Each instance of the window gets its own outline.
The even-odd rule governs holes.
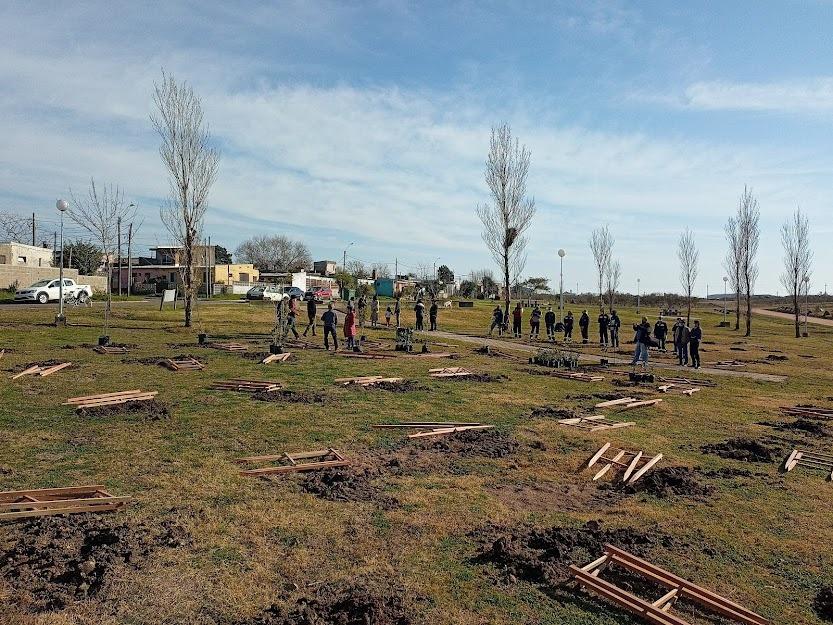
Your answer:
[[[250,277],[248,273],[243,273],[242,271],[239,275],[239,282],[247,283],[250,281]]]
[[[24,256],[19,256],[17,257],[17,261],[19,264],[23,264],[25,265],[27,261],[27,258]]]
[[[63,283],[65,287],[70,286],[72,286],[72,280],[66,279],[65,280],[64,278]]]
[[[7,262],[7,257],[4,255],[0,255],[0,264],[6,264]]]

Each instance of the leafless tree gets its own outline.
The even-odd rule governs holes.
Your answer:
[[[725,230],[728,246],[728,250],[723,263],[724,267],[728,274],[729,282],[734,292],[735,304],[735,330],[739,330],[740,326],[740,306],[742,287],[743,249],[738,222],[735,217],[731,217],[727,222]]]
[[[745,336],[751,336],[752,308],[752,298],[755,284],[758,274],[757,256],[760,238],[760,230],[759,223],[760,213],[757,200],[752,193],[751,189],[745,187],[739,203],[736,218],[740,245],[741,263],[741,278],[740,282],[742,287],[746,305],[746,329]]]
[[[529,227],[535,212],[535,199],[526,197],[526,187],[531,155],[526,146],[521,146],[517,138],[513,138],[509,125],[505,123],[491,131],[490,148],[485,169],[485,179],[491,195],[491,203],[477,206],[476,212],[483,225],[482,237],[496,263],[500,266],[503,278],[505,305],[505,312],[508,317],[511,300],[510,284],[513,276],[519,276],[526,262],[525,250],[527,243],[524,233]]]
[[[70,219],[88,232],[100,247],[104,257],[106,280],[106,296],[104,310],[104,336],[108,332],[111,309],[112,295],[111,281],[112,277],[112,261],[114,257],[117,243],[117,226],[119,221],[128,222],[135,217],[135,205],[125,203],[123,191],[117,186],[105,184],[99,188],[92,178],[86,194],[78,196],[70,189],[71,200],[68,215]]]
[[[24,217],[15,213],[3,211],[0,214],[0,241],[15,242],[23,243],[29,241],[32,237],[32,218]]]
[[[375,275],[376,278],[387,278],[391,277],[391,274],[389,266],[387,263],[373,263],[371,266],[371,275]]]
[[[687,227],[679,238],[677,254],[680,265],[680,280],[686,296],[687,308],[687,325],[690,325],[691,321],[692,295],[698,274],[699,252],[695,245],[693,233]]]
[[[312,264],[312,257],[307,247],[303,242],[291,239],[283,235],[258,235],[244,241],[237,247],[235,253],[239,261],[256,265],[261,271],[292,272],[308,269]]]
[[[439,291],[439,286],[438,282],[435,278],[435,271],[432,265],[426,264],[419,264],[416,268],[416,275],[419,286],[425,290],[426,295],[432,299],[435,299]]]
[[[781,276],[781,282],[791,296],[793,303],[795,331],[795,337],[800,338],[800,310],[799,297],[801,293],[802,286],[810,275],[813,255],[809,240],[809,221],[798,207],[791,219],[786,221],[781,227],[781,236],[784,253],[784,271]]]
[[[614,310],[615,296],[619,288],[621,277],[621,263],[617,260],[613,260],[608,265],[605,271],[606,288],[608,299],[608,305],[610,310]]]
[[[607,225],[592,231],[589,243],[594,260],[597,272],[599,298],[600,306],[604,306],[603,288],[604,289],[605,276],[611,266],[613,245],[615,241]]]
[[[164,165],[169,175],[170,198],[160,211],[162,221],[172,238],[182,249],[182,274],[185,302],[185,326],[189,328],[192,324],[193,307],[199,284],[196,274],[195,251],[201,239],[209,192],[216,178],[219,164],[219,153],[211,144],[211,135],[204,120],[201,100],[186,82],[178,83],[173,77],[163,73],[162,82],[154,84],[153,99],[156,111],[149,118],[161,138],[160,153]]]
[[[357,259],[353,259],[347,262],[347,270],[354,278],[367,279],[370,277],[370,272],[366,265],[361,261]]]

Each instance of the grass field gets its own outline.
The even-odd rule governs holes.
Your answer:
[[[717,325],[721,316],[711,308],[696,311],[704,326],[703,365],[729,359],[751,361],[742,370],[788,375],[784,384],[709,374],[717,384],[690,397],[668,394],[660,405],[610,417],[637,421],[635,428],[587,434],[558,425],[553,417],[531,415],[535,407],[592,410],[597,393],[654,393],[611,384],[624,377],[605,371],[605,382],[589,384],[530,374],[528,364],[474,353],[472,344],[454,344],[460,360],[355,360],[311,349],[294,351],[291,362],[271,365],[197,345],[197,331],[216,337],[269,332],[273,313],[268,305],[228,303],[200,304],[194,329],[181,328],[181,313],[133,303],[115,306],[111,341],[133,345],[127,355],[98,355],[87,346],[98,339],[100,309],[70,310],[70,328],[52,328],[53,308],[0,310],[0,348],[5,348],[0,425],[0,490],[103,483],[114,493],[135,496],[133,504],[100,520],[154,536],[174,525],[178,540],[136,551],[85,577],[14,558],[11,552],[64,553],[71,569],[89,555],[70,557],[81,520],[0,524],[0,623],[311,623],[320,621],[254,619],[271,605],[292,612],[301,600],[353,592],[395,603],[408,620],[377,618],[371,623],[492,624],[529,623],[580,625],[639,621],[563,581],[562,562],[549,551],[538,554],[550,564],[497,558],[493,542],[502,536],[517,547],[531,528],[578,528],[597,520],[606,531],[621,528],[646,538],[648,558],[779,623],[823,623],[812,606],[819,590],[833,584],[833,486],[820,471],[779,472],[780,462],[793,446],[832,452],[825,426],[811,432],[762,424],[795,421],[778,413],[781,405],[807,403],[833,408],[833,328],[810,326],[810,338],[795,340],[788,321],[755,317],[751,339]],[[666,455],[659,467],[691,467],[691,492],[625,492],[611,484],[593,483],[582,465],[603,442]],[[335,447],[355,462],[356,483],[331,500],[317,495],[315,478],[298,475],[261,479],[240,477],[234,457]],[[498,426],[483,452],[476,444],[404,441],[404,432],[373,429],[371,424],[420,419],[482,422]],[[61,403],[69,397],[131,389],[156,390],[171,416],[149,420],[141,412],[96,416],[78,414]],[[208,390],[210,382],[232,377],[277,380],[287,389],[321,395],[319,403],[265,402],[244,394]],[[416,379],[422,387],[407,393],[337,387],[334,377],[380,374]],[[484,335],[492,307],[480,302],[474,309],[440,310],[440,329]],[[752,439],[771,453],[771,460],[750,463],[705,452],[700,447],[734,438]],[[428,368],[455,365],[508,377],[500,382],[441,381],[428,378]],[[204,371],[175,373],[135,359],[191,353],[207,365]],[[8,378],[23,364],[51,359],[72,361],[74,366],[49,377]],[[71,588],[59,608],[30,591],[48,579],[47,589],[84,582],[90,589]],[[579,566],[600,554],[564,547]],[[268,351],[268,339],[241,338],[254,351]],[[704,617],[682,604],[677,611],[698,624]],[[367,331],[369,337],[392,343],[393,331]],[[620,311],[625,328],[635,321],[635,310]],[[28,578],[16,574],[19,567],[40,571]],[[59,532],[44,543],[38,531]]]

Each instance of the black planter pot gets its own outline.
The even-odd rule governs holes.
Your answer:
[[[205,333],[199,333],[198,336],[198,342],[199,344],[203,344],[205,343],[207,338],[207,334]]]
[[[269,348],[271,354],[282,354],[283,350],[281,345],[270,344]]]
[[[104,346],[108,345],[110,341],[110,337],[108,336],[101,336],[99,337],[98,338],[98,345],[100,346]]]

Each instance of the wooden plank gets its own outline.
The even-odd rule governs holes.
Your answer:
[[[595,407],[597,409],[609,407],[616,406],[623,404],[627,404],[636,401],[636,399],[631,397],[627,397],[618,399],[606,401],[596,404]]]
[[[132,500],[132,497],[126,496],[114,497],[109,497],[74,498],[66,499],[58,499],[39,501],[26,501],[18,502],[0,503],[0,515],[4,511],[14,511],[30,509],[40,509],[61,508],[86,505],[99,505],[104,502],[122,504]]]
[[[663,458],[663,454],[659,453],[644,464],[630,479],[628,483],[634,483]]]
[[[51,496],[58,497],[65,497],[69,495],[86,495],[102,491],[105,487],[102,485],[84,485],[82,486],[64,487],[28,490],[0,491],[0,502],[4,502],[13,501],[17,498],[24,497],[34,497],[40,500]]]
[[[70,366],[71,366],[72,362],[65,362],[43,369],[37,374],[42,377],[45,377]]]
[[[437,429],[410,434],[406,437],[411,438],[420,438],[433,436],[446,435],[464,431],[490,429],[495,427],[492,425],[476,425],[474,426],[459,426]]]
[[[656,405],[662,402],[664,400],[660,398],[656,399],[640,401],[636,401],[625,405],[620,408],[620,411],[624,411],[634,409]]]
[[[625,455],[626,451],[620,450],[614,457],[610,459],[608,463],[599,471],[596,474],[592,479],[592,481],[596,481],[604,475]]]
[[[64,404],[80,403],[84,401],[123,396],[142,393],[141,389],[135,389],[133,390],[116,392],[112,393],[107,393],[95,395],[75,397],[76,398],[69,398]]]
[[[799,452],[796,448],[788,456],[783,465],[784,470],[788,472],[792,470],[793,466],[792,464]]]
[[[606,443],[592,456],[587,465],[588,468],[592,467],[602,456],[610,447],[612,443]]]
[[[10,379],[15,380],[21,377],[34,374],[40,371],[41,367],[37,365],[34,365],[12,376]]]
[[[252,476],[257,476],[295,472],[302,472],[306,471],[345,466],[350,465],[349,461],[343,460],[333,460],[331,461],[326,461],[309,463],[286,466],[268,467],[255,469],[241,470],[239,475]]]
[[[626,482],[635,469],[637,465],[643,454],[641,450],[635,454],[633,459],[627,468],[622,478],[622,482]]]

